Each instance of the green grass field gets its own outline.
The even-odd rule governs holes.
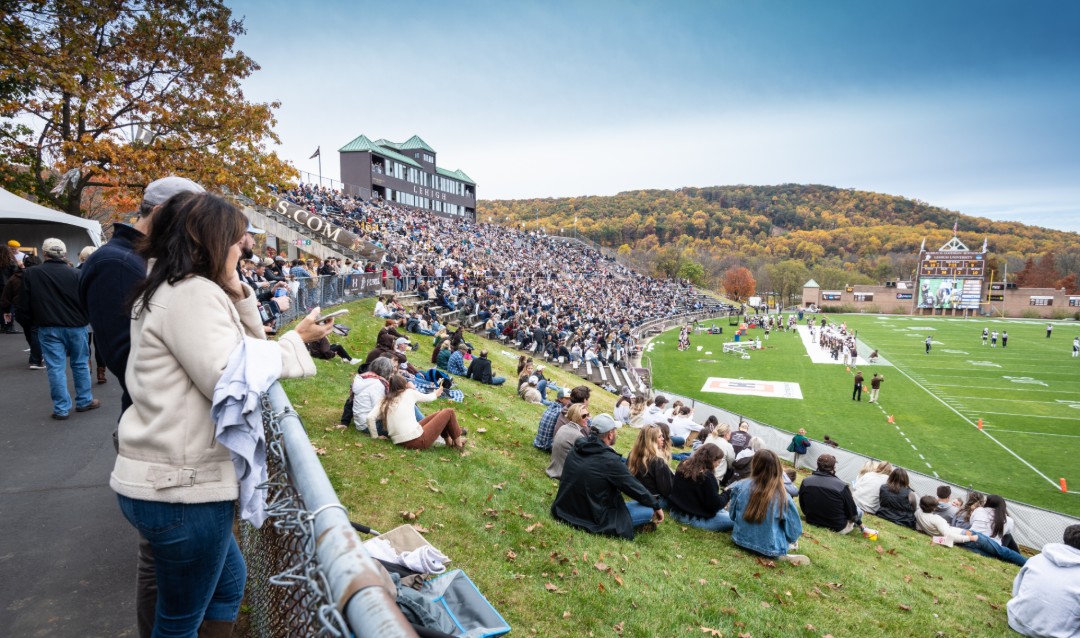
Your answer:
[[[1080,331],[1076,322],[1056,322],[1052,338],[1045,338],[1045,322],[893,316],[830,315],[830,322],[847,322],[867,349],[877,349],[890,365],[861,365],[867,381],[875,371],[885,376],[878,405],[851,400],[853,372],[841,365],[812,363],[801,340],[789,332],[775,332],[749,360],[722,354],[722,343],[731,340],[731,335],[695,335],[690,351],[677,352],[677,329],[658,336],[650,354],[656,385],[791,431],[804,426],[814,440],[828,434],[844,447],[963,485],[1072,515],[1080,515],[1080,493],[1061,493],[1058,479],[1066,477],[1070,490],[1080,492],[1080,476],[1075,459],[1080,451],[1080,358],[1071,358],[1071,341]],[[799,382],[803,400],[731,395],[700,391],[707,377]],[[1007,348],[981,345],[982,327],[1010,333]],[[934,339],[931,354],[924,354],[924,338]],[[751,329],[751,338],[763,332]],[[982,419],[983,431],[975,426]]]
[[[414,513],[428,540],[453,559],[452,567],[463,568],[513,627],[513,635],[583,636],[753,636],[834,637],[899,636],[1009,637],[1005,608],[1017,567],[961,551],[932,545],[928,538],[873,517],[866,522],[882,532],[876,543],[856,535],[842,536],[807,526],[799,548],[813,560],[809,567],[793,568],[760,560],[735,546],[727,534],[709,533],[669,521],[630,542],[588,535],[553,521],[548,511],[558,485],[543,474],[550,457],[530,446],[542,408],[519,401],[510,387],[496,388],[460,381],[467,402],[454,405],[473,445],[465,458],[450,450],[408,451],[353,430],[335,428],[354,367],[334,361],[317,361],[318,377],[285,383],[336,490],[352,519],[384,531],[403,523],[403,512]],[[349,303],[351,335],[338,341],[357,357],[370,348],[381,322],[371,317],[373,302]],[[476,347],[489,347],[496,372],[512,377],[515,361],[501,354],[501,345],[470,336]],[[594,387],[592,413],[611,411],[614,397]],[[420,366],[431,357],[431,339],[420,338],[421,349],[409,356]],[[625,455],[635,434],[624,429],[616,446]],[[553,371],[557,381],[575,386],[582,381],[566,372]]]

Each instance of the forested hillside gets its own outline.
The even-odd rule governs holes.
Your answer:
[[[480,201],[478,218],[570,235],[576,233],[619,252],[641,266],[661,274],[680,274],[719,289],[727,273],[744,266],[755,278],[758,290],[781,288],[778,278],[813,276],[825,287],[911,278],[922,239],[935,250],[950,239],[954,222],[958,222],[960,239],[975,250],[987,239],[992,267],[999,278],[1007,265],[1010,281],[1020,274],[1028,260],[1053,262],[1058,280],[1070,285],[1067,275],[1080,275],[1080,235],[1016,223],[969,216],[897,196],[816,185],[789,184],[776,186],[728,186],[623,192],[616,196]]]

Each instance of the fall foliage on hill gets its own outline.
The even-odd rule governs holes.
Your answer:
[[[577,234],[612,249],[655,274],[684,277],[720,290],[727,272],[742,267],[750,270],[758,291],[786,288],[792,279],[814,277],[824,288],[911,278],[923,238],[928,249],[936,249],[951,239],[953,224],[958,223],[960,240],[975,250],[988,241],[989,265],[999,280],[1006,270],[1013,281],[1028,263],[1052,265],[1064,286],[1080,278],[1080,236],[1073,233],[965,215],[898,196],[818,185],[785,184],[774,186],[734,186],[630,191],[611,196],[481,201],[478,205],[478,220],[542,229],[551,234]]]

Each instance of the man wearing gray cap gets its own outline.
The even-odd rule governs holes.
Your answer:
[[[134,245],[149,233],[154,213],[172,196],[181,193],[201,193],[205,190],[196,183],[186,178],[170,176],[152,182],[145,188],[143,200],[133,225],[114,223],[112,239],[92,254],[82,267],[79,288],[79,298],[87,312],[100,349],[104,355],[107,367],[117,378],[123,391],[121,413],[131,405],[125,380],[128,355],[130,348],[130,318],[125,311],[127,302],[134,288],[145,279],[147,267],[145,260],[136,252]]]
[[[616,441],[619,425],[610,414],[602,414],[593,418],[590,424],[590,435],[577,441],[565,461],[557,494],[551,508],[552,515],[555,519],[592,533],[620,537],[630,540],[634,539],[634,528],[653,528],[664,519],[664,513],[656,499],[630,472],[618,453],[611,447]],[[635,500],[629,502],[623,500],[623,493]]]
[[[37,326],[42,353],[47,369],[53,408],[51,419],[67,420],[73,403],[67,385],[66,366],[70,360],[76,394],[74,407],[76,412],[83,412],[97,408],[101,403],[92,397],[89,362],[89,346],[86,314],[78,298],[79,272],[66,262],[67,250],[63,242],[55,237],[43,241],[42,249],[45,260],[41,265],[25,271],[18,303],[21,314],[28,318],[28,323]]]
[[[200,185],[186,178],[170,176],[151,182],[144,191],[144,196],[133,225],[114,223],[112,239],[92,254],[82,267],[78,293],[98,340],[98,346],[105,357],[107,367],[117,378],[123,391],[121,413],[132,404],[126,384],[126,370],[130,347],[130,317],[125,311],[127,302],[133,291],[147,276],[147,263],[135,250],[135,243],[150,233],[154,215],[167,200],[180,193],[205,193]],[[149,543],[140,537],[136,599],[137,624],[140,637],[145,638],[151,635],[155,618],[156,586],[154,565]]]

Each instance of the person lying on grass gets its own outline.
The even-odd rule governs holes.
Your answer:
[[[732,538],[735,544],[754,553],[799,565],[809,565],[810,559],[804,555],[788,554],[789,547],[795,545],[802,533],[802,523],[794,502],[785,490],[781,463],[778,456],[770,450],[764,449],[755,453],[751,466],[751,477],[732,485],[728,513],[734,524]]]
[[[370,411],[367,417],[369,431],[377,431],[376,423],[381,420],[391,441],[408,449],[429,449],[437,439],[442,438],[447,444],[463,452],[465,445],[465,430],[459,427],[455,411],[451,408],[446,408],[417,421],[415,413],[416,402],[432,402],[443,394],[443,387],[437,388],[435,392],[425,394],[417,391],[414,383],[401,374],[396,374],[391,377],[386,395],[376,408]]]
[[[933,537],[934,541],[948,547],[959,542],[966,549],[979,554],[1023,566],[1027,559],[1017,552],[1001,545],[984,534],[950,526],[940,514],[936,513],[938,501],[934,495],[922,496],[919,502],[919,510],[915,513],[917,530]]]

